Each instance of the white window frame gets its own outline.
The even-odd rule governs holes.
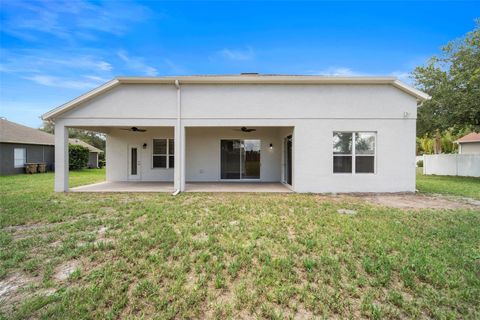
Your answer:
[[[172,156],[175,158],[175,153],[170,154],[170,140],[172,140],[175,144],[175,139],[173,138],[155,138],[153,139],[152,140],[152,149],[151,164],[151,168],[154,169],[173,169],[173,167],[170,167],[169,157]],[[156,140],[166,140],[166,153],[158,154],[154,154],[154,141]],[[154,167],[154,157],[157,156],[165,156],[166,158],[166,166],[164,167]]]
[[[332,147],[332,157],[339,156],[350,156],[352,159],[352,172],[333,172],[334,168],[332,166],[332,171],[334,175],[375,175],[377,172],[377,131],[341,131],[337,130],[332,132],[332,136],[336,133],[350,133],[352,136],[352,154],[333,154],[333,144]],[[374,150],[373,154],[362,154],[356,155],[356,133],[372,133],[374,136]],[[358,157],[367,156],[374,156],[373,172],[364,172],[356,173],[356,160],[357,155]]]
[[[14,148],[14,168],[23,168],[25,165],[27,161],[26,148]],[[23,152],[23,158],[21,159],[16,158],[16,150],[22,150]],[[21,165],[17,165],[17,160],[23,160],[23,163]]]

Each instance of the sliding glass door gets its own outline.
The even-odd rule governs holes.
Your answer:
[[[260,179],[260,140],[221,140],[221,179]]]
[[[221,140],[221,179],[240,179],[241,175],[240,168],[241,162],[240,164],[241,150],[241,144],[240,140]]]

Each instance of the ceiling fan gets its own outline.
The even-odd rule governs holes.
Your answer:
[[[126,129],[122,128],[121,130],[123,130],[135,132],[145,132],[148,130],[144,129],[140,129],[137,127],[133,127]]]
[[[243,127],[239,128],[241,129],[235,129],[233,130],[245,132],[247,133],[256,131],[258,129]]]

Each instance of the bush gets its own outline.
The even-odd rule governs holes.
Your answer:
[[[417,161],[416,165],[417,163],[417,167],[423,167],[423,160],[418,160],[420,161]]]
[[[106,164],[106,161],[104,160],[99,160],[98,164],[99,168],[103,168]]]
[[[69,148],[69,169],[72,170],[78,170],[87,167],[89,158],[89,149],[80,145],[71,145],[70,143]]]

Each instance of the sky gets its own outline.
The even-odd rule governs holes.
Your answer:
[[[237,74],[243,72],[344,76],[379,75],[394,76],[411,84],[409,74],[415,67],[426,63],[431,56],[439,53],[442,46],[472,30],[475,25],[475,18],[480,18],[480,2],[416,1],[331,2],[323,1],[293,2],[283,1],[247,2],[225,1],[118,1],[54,0],[38,1],[0,0],[0,116],[31,127],[40,127],[42,114],[100,85],[116,76],[162,76],[206,74]]]

